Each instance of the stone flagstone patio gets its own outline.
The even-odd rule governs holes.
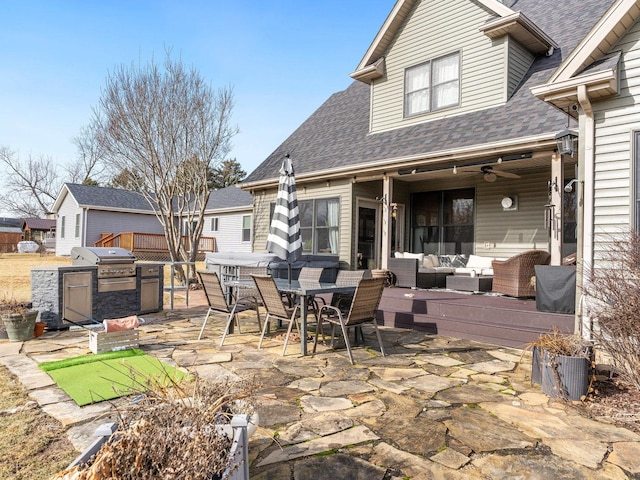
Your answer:
[[[334,352],[321,345],[316,356],[301,357],[298,343],[289,344],[287,356],[281,357],[282,337],[272,333],[261,350],[257,350],[258,326],[249,316],[243,317],[242,332],[229,335],[223,348],[218,347],[224,318],[209,320],[204,340],[196,341],[206,310],[201,306],[146,315],[148,323],[140,327],[141,348],[160,359],[215,381],[225,378],[254,378],[259,385],[256,391],[260,421],[259,430],[250,441],[251,479],[365,479],[369,480],[412,479],[550,479],[613,479],[640,478],[640,435],[602,420],[585,418],[574,404],[551,400],[530,382],[530,357],[519,350],[386,327],[381,330],[388,356],[380,357],[375,336],[365,330],[366,345],[353,348],[356,364],[352,366],[341,343]],[[37,363],[89,353],[86,330],[50,332],[39,338],[22,343],[0,342],[0,362],[17,375],[41,407],[64,424],[75,447],[82,451],[92,440],[93,430],[113,414],[112,403],[104,402],[80,408],[61,391],[48,376],[37,368]]]

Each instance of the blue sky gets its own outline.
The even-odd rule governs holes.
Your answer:
[[[18,151],[22,161],[30,154],[51,156],[55,162],[63,164],[76,158],[77,152],[71,140],[90,119],[93,106],[97,105],[107,74],[119,65],[163,59],[166,48],[172,49],[172,57],[180,57],[186,66],[194,66],[213,87],[233,87],[235,103],[233,121],[239,128],[230,157],[236,158],[248,174],[263,160],[333,93],[345,89],[352,81],[349,75],[359,63],[393,6],[394,0],[194,1],[111,1],[107,0],[61,1],[0,0],[2,26],[0,33],[0,144]]]

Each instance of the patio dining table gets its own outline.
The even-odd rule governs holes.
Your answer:
[[[301,355],[307,355],[307,330],[308,298],[316,295],[334,293],[353,293],[356,288],[356,283],[350,284],[342,284],[308,281],[289,280],[284,278],[273,278],[280,293],[282,293],[295,296],[299,298],[301,312],[300,314],[301,324],[300,328],[301,346]],[[239,289],[248,288],[256,288],[253,282],[246,280],[233,280],[225,282],[225,285],[231,288]]]

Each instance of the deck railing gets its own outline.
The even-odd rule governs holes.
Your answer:
[[[166,239],[163,234],[159,234],[132,232],[121,232],[116,234],[110,233],[103,233],[98,241],[93,245],[97,247],[118,247],[126,249],[132,252],[168,252],[168,247]],[[197,248],[198,252],[215,252],[215,237],[201,237]],[[182,239],[187,250],[191,249],[189,237],[183,235]]]

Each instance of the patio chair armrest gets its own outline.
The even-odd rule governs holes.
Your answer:
[[[320,310],[320,314],[321,316],[323,312],[325,313],[329,316],[339,316],[343,313],[342,312],[338,307],[331,305],[324,305]]]

